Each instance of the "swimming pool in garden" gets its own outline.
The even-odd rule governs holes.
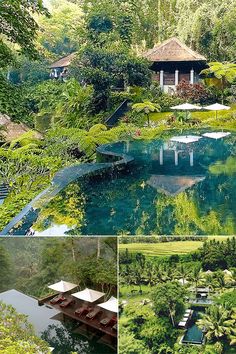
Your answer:
[[[200,318],[200,314],[204,313],[206,309],[202,308],[198,308],[198,310],[194,310],[194,312],[191,320],[188,327],[185,332],[184,336],[182,337],[181,342],[183,344],[192,344],[199,345],[203,344],[204,340],[204,332],[197,326],[196,321]]]
[[[187,132],[172,132],[165,133],[159,138],[151,140],[138,140],[121,142],[105,145],[98,158],[104,162],[114,161],[114,156],[128,156],[129,163],[114,169],[106,168],[87,177],[80,178],[69,184],[47,203],[30,210],[17,226],[11,230],[11,234],[24,235],[31,227],[36,235],[112,235],[128,234],[143,235],[161,234],[186,235],[234,234],[236,230],[236,135],[232,133],[228,135],[222,133],[204,136],[207,130]]]
[[[182,343],[185,344],[196,344],[200,345],[203,343],[204,335],[201,329],[195,324],[192,325],[192,326],[187,329],[185,334],[182,340]]]

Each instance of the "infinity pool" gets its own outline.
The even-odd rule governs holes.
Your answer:
[[[159,234],[187,235],[234,234],[236,230],[236,135],[220,133],[204,136],[205,131],[182,133],[175,132],[154,140],[145,141],[141,140],[122,142],[106,145],[104,149],[115,154],[132,156],[134,160],[118,171],[109,170],[96,175],[80,179],[70,184],[58,194],[46,205],[29,212],[18,227],[13,229],[12,234],[23,235],[31,227],[36,235],[118,235],[122,234],[143,235]],[[107,156],[106,162],[110,160]]]
[[[13,306],[18,313],[26,315],[28,322],[32,324],[36,334],[48,343],[50,347],[54,348],[53,354],[60,354],[73,352],[87,354],[113,354],[117,351],[108,346],[99,342],[99,338],[93,335],[91,338],[87,338],[78,333],[75,329],[79,325],[74,325],[75,328],[67,322],[63,322],[63,318],[61,317],[59,312],[46,306],[39,306],[37,300],[18,291],[14,290],[8,290],[0,294],[0,301],[4,302],[5,304]]]

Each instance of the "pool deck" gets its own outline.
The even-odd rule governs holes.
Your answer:
[[[93,331],[100,332],[101,335],[105,335],[114,338],[116,341],[117,337],[117,331],[115,331],[112,327],[108,325],[108,326],[101,325],[100,322],[103,318],[107,317],[107,315],[102,313],[94,318],[95,319],[90,319],[86,318],[86,315],[81,315],[79,316],[75,314],[75,310],[82,305],[77,302],[76,302],[66,308],[63,308],[58,304],[51,305],[50,300],[56,295],[51,295],[47,297],[38,301],[39,307],[43,304],[58,311],[63,314],[63,317],[65,321],[66,317],[73,320],[76,320],[79,324],[78,328],[82,327],[85,335],[87,331],[95,330]],[[66,294],[65,297],[67,298]],[[96,307],[96,305],[93,306]],[[101,310],[102,312],[102,307]]]

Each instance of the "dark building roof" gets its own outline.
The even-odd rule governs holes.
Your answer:
[[[59,68],[68,67],[71,63],[72,61],[75,57],[76,53],[72,53],[56,61],[50,65],[51,70],[52,69],[55,68]]]
[[[168,62],[199,61],[206,61],[207,59],[203,56],[194,51],[188,47],[178,39],[174,37],[165,41],[161,44],[160,45],[156,45],[151,49],[144,53],[144,57],[153,62]]]

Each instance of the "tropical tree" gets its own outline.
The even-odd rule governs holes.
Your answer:
[[[50,350],[48,344],[39,338],[35,335],[31,324],[27,321],[27,316],[17,313],[13,307],[0,302],[0,334],[1,332],[0,341],[1,354],[23,354],[27,352],[29,354],[41,353],[44,354],[49,354]]]
[[[82,20],[83,13],[82,12],[81,7],[74,3],[64,0],[54,0],[50,2],[50,17],[42,16],[38,16],[38,23],[41,30],[38,34],[37,41],[44,56],[51,58],[56,56],[58,57],[63,56],[76,51],[79,45],[78,32],[78,27]]]
[[[198,265],[194,267],[191,274],[191,278],[193,281],[195,285],[195,293],[197,293],[197,289],[200,281],[202,278],[201,269],[201,265]]]
[[[145,102],[137,103],[132,105],[132,110],[138,113],[145,114],[147,118],[148,123],[148,127],[150,124],[150,113],[157,112],[161,111],[160,110],[160,106],[158,104],[150,102],[151,101],[143,101]]]
[[[179,276],[180,276],[183,281],[183,284],[184,286],[189,275],[190,271],[186,265],[182,264],[181,263],[177,269],[177,272]]]
[[[14,54],[12,47],[9,43],[13,43],[19,46],[23,54],[32,58],[37,58],[37,51],[35,47],[35,40],[37,31],[39,27],[35,20],[35,17],[31,14],[41,14],[48,15],[48,12],[43,5],[43,1],[39,0],[26,0],[16,1],[6,0],[0,2],[0,33],[2,35],[0,42],[0,66],[4,67],[13,61]]]
[[[218,340],[223,337],[226,337],[230,335],[234,329],[234,319],[231,318],[232,314],[233,314],[233,310],[229,310],[222,306],[213,305],[207,309],[206,313],[201,316],[203,317],[196,322],[198,326],[206,331],[206,338],[210,341],[214,340],[212,341]]]
[[[201,74],[204,75],[206,83],[209,86],[213,86],[220,90],[221,91],[222,99],[222,104],[224,101],[224,92],[225,88],[231,85],[236,79],[236,64],[232,63],[209,62],[209,68],[205,69],[201,71]]]
[[[139,286],[139,291],[142,292],[142,269],[138,266],[136,266],[133,271],[134,276],[135,280],[135,284]]]
[[[154,308],[157,315],[169,317],[171,320],[172,326],[175,328],[176,318],[182,315],[184,311],[184,298],[187,293],[184,287],[181,286],[178,282],[168,281],[168,282],[157,285],[153,292],[152,296],[154,303]]]
[[[146,264],[146,278],[148,282],[149,287],[150,286],[153,286],[156,282],[157,281],[157,277],[156,268],[152,262],[148,261]]]
[[[1,245],[0,246],[0,262],[1,274],[0,291],[5,291],[8,287],[11,279],[12,271],[9,254],[7,252],[5,248]]]

